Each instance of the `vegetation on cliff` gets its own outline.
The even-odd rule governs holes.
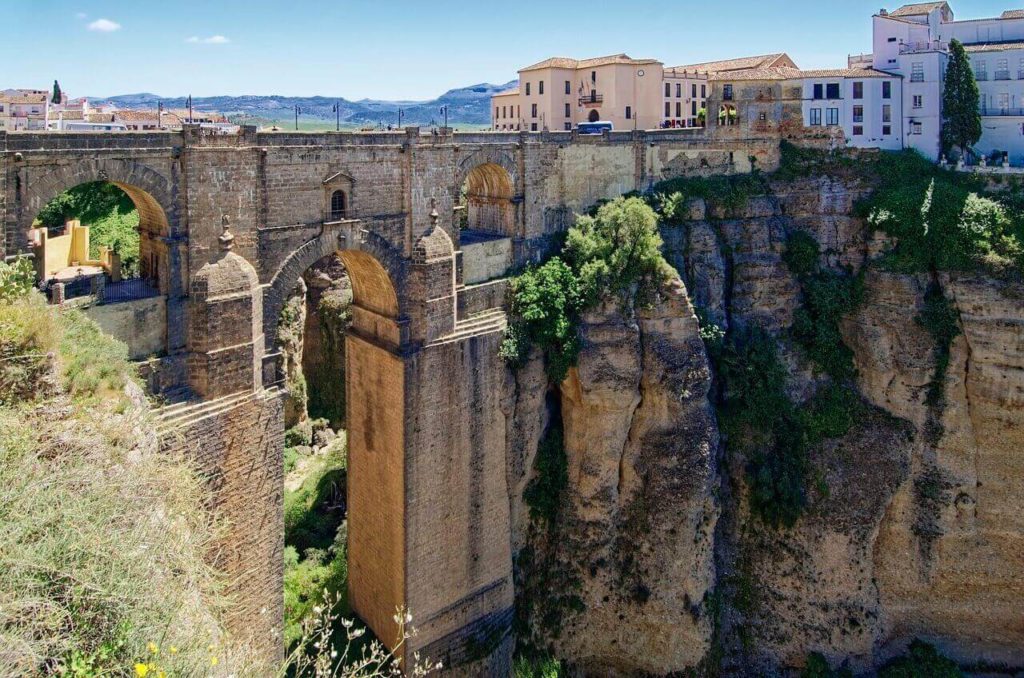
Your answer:
[[[76,676],[125,675],[137,663],[147,667],[159,652],[161,670],[190,676],[210,667],[211,661],[225,661],[217,617],[219,580],[203,560],[214,536],[203,484],[187,464],[158,453],[144,407],[130,394],[134,378],[125,347],[104,335],[80,313],[51,307],[30,288],[31,270],[26,263],[0,266],[0,520],[0,589],[5,593],[0,615],[0,674],[55,674]]]
[[[562,381],[570,368],[576,364],[580,350],[579,327],[581,314],[606,300],[616,299],[625,307],[645,307],[653,303],[662,284],[675,274],[662,257],[657,215],[642,199],[631,197],[618,199],[601,206],[594,215],[582,215],[570,230],[561,253],[539,266],[528,269],[512,280],[510,307],[512,321],[501,350],[502,357],[513,366],[521,366],[535,345],[544,352],[548,376],[556,383]]]

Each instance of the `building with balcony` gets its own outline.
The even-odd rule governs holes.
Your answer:
[[[519,70],[519,88],[492,96],[492,128],[501,131],[571,130],[581,122],[609,121],[617,129],[652,129],[664,127],[695,127],[708,89],[707,74],[683,67],[666,69],[662,62],[652,59],[634,59],[624,53],[597,58],[580,60],[559,57],[548,59]]]
[[[996,17],[956,21],[952,7],[946,1],[905,5],[891,12],[883,10],[873,17],[873,54],[851,57],[850,66],[868,59],[874,69],[902,76],[903,86],[901,122],[906,146],[917,149],[929,158],[937,159],[941,152],[940,140],[944,75],[948,62],[949,42],[955,39],[963,43],[971,61],[981,94],[980,108],[983,119],[983,136],[975,148],[982,154],[991,154],[993,150],[1009,153],[1012,164],[1024,164],[1024,10],[1009,10]]]

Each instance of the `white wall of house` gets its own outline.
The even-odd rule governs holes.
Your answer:
[[[842,128],[849,146],[859,148],[879,148],[887,150],[900,150],[903,146],[903,135],[901,125],[901,79],[897,77],[838,77],[812,77],[803,79],[803,120],[808,127],[825,127],[836,126]],[[888,83],[888,97],[885,96],[884,83]]]

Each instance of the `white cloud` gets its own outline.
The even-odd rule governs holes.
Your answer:
[[[226,44],[230,42],[228,38],[222,35],[215,35],[210,37],[202,38],[196,36],[192,36],[184,40],[188,43],[196,44],[200,43],[207,44]]]
[[[121,29],[121,25],[113,21],[103,18],[102,18],[90,23],[86,28],[91,31],[104,32],[113,32]]]

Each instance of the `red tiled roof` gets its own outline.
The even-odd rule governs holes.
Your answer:
[[[989,52],[1004,51],[1018,49],[1024,49],[1024,41],[1009,41],[1005,42],[976,44],[965,44],[964,47],[967,52]]]
[[[674,70],[683,70],[716,73],[731,71],[741,71],[777,67],[795,67],[795,63],[785,52],[772,54],[746,57],[678,66],[674,67]]]
[[[558,68],[572,70],[583,69],[615,64],[638,65],[656,64],[661,62],[654,59],[634,59],[625,54],[611,55],[581,60],[564,57],[553,57],[521,69],[520,72],[550,68]]]
[[[929,14],[931,11],[944,8],[949,9],[948,2],[927,2],[925,3],[918,3],[905,5],[889,13],[889,16],[901,17],[910,16],[917,16]]]

